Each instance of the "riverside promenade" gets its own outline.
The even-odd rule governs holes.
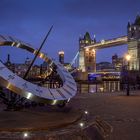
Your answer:
[[[65,140],[63,139],[72,140],[70,139],[77,140],[103,140],[96,131],[94,123],[96,119],[94,118],[98,117],[111,126],[111,131],[110,136],[105,139],[112,140],[140,140],[140,91],[131,91],[130,96],[126,96],[126,92],[104,93],[81,93],[76,95],[69,103],[66,107],[62,109],[55,107],[39,107],[27,109],[20,111],[11,112],[3,111],[3,105],[1,105],[0,116],[0,138],[11,139],[15,138],[16,139],[21,139],[21,133],[23,133],[22,137],[27,136],[26,132],[35,132],[35,134],[31,134],[28,138],[28,135],[26,139],[30,139],[30,136],[34,139],[38,137],[42,137],[38,140],[42,139],[43,134],[43,139],[48,140]],[[84,137],[83,134],[84,130],[81,129],[78,133],[76,132],[80,126],[78,126],[81,121],[81,117],[83,117],[85,111],[87,111],[86,118],[85,118],[89,127],[92,122],[94,127],[90,127],[86,131]],[[13,132],[11,138],[10,133],[4,137],[3,132]],[[14,136],[14,132],[20,132],[20,134],[16,133],[16,136]],[[57,136],[52,138],[52,132],[53,136]],[[61,137],[57,137],[61,134]],[[93,139],[89,137],[95,137]],[[74,131],[71,133],[72,129]],[[91,135],[94,134],[94,136]],[[48,136],[51,135],[51,137]],[[41,133],[44,132],[46,133]]]
[[[126,96],[126,94],[125,92],[105,93],[92,93],[94,94],[86,93],[82,93],[76,96],[69,105],[75,107],[73,106],[80,108],[78,109],[88,110],[89,114],[89,119],[91,119],[96,116],[100,116],[101,118],[107,122],[112,126],[113,130],[110,137],[111,140],[140,140],[140,91],[130,91],[130,96]]]

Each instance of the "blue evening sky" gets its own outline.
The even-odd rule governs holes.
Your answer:
[[[48,31],[52,24],[54,27],[47,41],[42,50],[42,51],[46,53],[53,58],[58,59],[58,54],[57,54],[59,50],[64,50],[65,54],[65,62],[70,62],[74,57],[79,48],[78,44],[79,36],[82,35],[82,36],[88,31],[91,35],[92,39],[95,33],[98,41],[102,39],[108,39],[121,36],[127,34],[126,29],[128,21],[133,22],[136,16],[140,10],[140,0],[0,0],[0,35],[9,35],[31,44],[36,48],[38,48]],[[31,57],[29,53],[23,52],[21,50],[15,49],[9,47],[7,48],[0,48],[0,58],[4,61],[8,53],[11,54],[11,58],[12,62],[23,62],[27,56]],[[112,54],[118,53],[121,57],[127,50],[127,46],[121,46],[113,48],[104,49],[97,52],[97,62],[104,61],[111,61]]]

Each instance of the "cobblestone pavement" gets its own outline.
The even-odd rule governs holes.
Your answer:
[[[140,91],[131,91],[130,93],[131,95],[130,96],[126,96],[125,93],[115,92],[117,93],[97,93],[91,94],[89,93],[79,94],[74,98],[71,101],[69,105],[71,107],[77,107],[83,111],[83,113],[86,109],[89,113],[88,119],[91,119],[95,117],[95,116],[99,116],[106,121],[113,127],[113,131],[111,134],[110,139],[113,140],[140,140]]]

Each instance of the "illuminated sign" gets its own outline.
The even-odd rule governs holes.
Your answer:
[[[88,76],[88,81],[92,81],[101,80],[114,80],[118,79],[116,80],[120,79],[120,72],[100,72],[98,73],[89,73]]]

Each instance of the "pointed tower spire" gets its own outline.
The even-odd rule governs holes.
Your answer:
[[[7,61],[10,62],[10,54],[8,54],[8,56]]]
[[[89,32],[86,32],[84,36],[84,41],[85,39],[86,44],[91,44],[92,41],[90,36]]]
[[[8,54],[7,59],[6,65],[9,66],[11,65],[10,58],[10,54]]]
[[[96,35],[94,33],[94,39],[93,40],[95,44],[96,42]]]
[[[136,17],[135,21],[135,25],[140,25],[140,17],[139,13]]]
[[[127,27],[128,29],[131,25],[129,21],[128,22]]]
[[[86,32],[86,33],[84,37],[85,40],[91,40],[91,38],[89,32]]]
[[[79,41],[82,40],[82,35],[80,33],[79,37]]]

